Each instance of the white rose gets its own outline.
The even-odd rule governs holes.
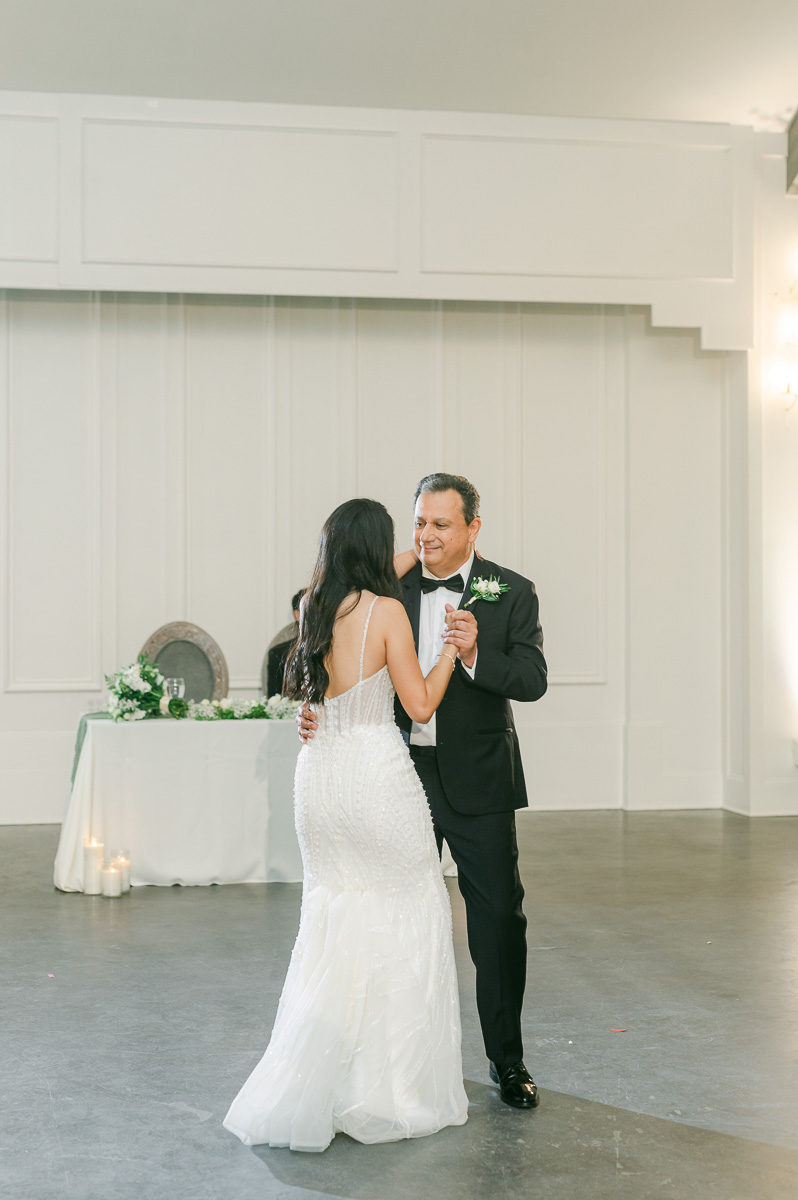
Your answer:
[[[497,581],[491,581],[488,585],[488,590],[494,595],[501,595],[501,590],[500,583]]]
[[[225,697],[220,701],[218,703],[221,708],[228,710],[232,707],[233,701],[229,697]]]

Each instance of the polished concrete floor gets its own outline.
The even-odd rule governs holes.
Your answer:
[[[489,1085],[473,1000],[473,976],[465,945],[462,905],[455,884],[452,891],[463,1010],[465,1072],[471,1107],[467,1125],[412,1142],[365,1148],[340,1135],[322,1156],[243,1146],[219,1125],[230,1101],[266,1045],[298,919],[300,885],[141,889],[120,901],[56,893],[51,884],[57,827],[0,827],[0,1195],[15,1200],[304,1200],[317,1196],[372,1200],[521,1200],[644,1200],[794,1200],[798,1195],[798,818],[748,820],[723,813],[609,813],[524,814],[519,821],[530,950],[525,1026],[528,1064],[541,1088],[542,1104],[534,1113],[508,1109]]]

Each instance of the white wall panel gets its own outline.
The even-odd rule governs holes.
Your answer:
[[[99,336],[97,299],[83,296],[42,297],[24,293],[8,301],[7,422],[7,528],[6,687],[8,691],[86,690],[99,686],[100,478]]]
[[[436,469],[443,449],[443,396],[441,372],[441,306],[397,302],[379,303],[363,302],[357,308],[357,397],[358,493],[381,500],[394,518],[399,546],[406,548],[411,542],[414,488],[421,477]]]
[[[185,615],[208,631],[221,644],[232,679],[246,679],[249,686],[257,686],[260,663],[251,648],[259,642],[264,648],[272,634],[267,623],[266,594],[268,566],[273,559],[270,530],[268,481],[278,449],[270,443],[267,407],[264,392],[264,302],[211,297],[190,299],[186,305],[187,478],[186,493],[187,593]]]
[[[629,589],[628,646],[630,753],[629,804],[647,808],[653,793],[647,781],[663,775],[666,782],[657,784],[667,798],[667,778],[714,772],[713,794],[720,798],[722,704],[721,699],[721,410],[725,383],[721,356],[699,352],[694,335],[672,331],[649,334],[643,313],[629,316],[628,409],[629,471],[628,487]]]
[[[59,820],[66,798],[72,733],[85,703],[98,699],[101,674],[132,660],[150,633],[166,620],[193,619],[220,641],[236,690],[253,693],[267,641],[288,618],[289,595],[308,580],[322,521],[337,504],[354,494],[381,498],[395,518],[399,546],[410,543],[413,490],[420,476],[439,468],[469,475],[483,493],[483,552],[533,578],[538,588],[552,683],[543,702],[515,707],[533,808],[711,806],[720,802],[721,753],[721,414],[728,401],[727,356],[702,353],[694,335],[650,330],[644,311],[573,306],[313,299],[8,293],[0,306],[2,400],[8,407],[12,480],[4,530],[4,681],[41,691],[0,694],[0,738],[21,738],[32,765],[29,779],[16,751],[3,767],[0,820]]]
[[[83,261],[101,263],[351,271],[395,271],[397,247],[397,147],[395,134],[356,130],[292,129],[88,120],[83,127]]]
[[[10,194],[12,221],[0,238],[0,285],[209,294],[352,297],[516,303],[533,302],[648,305],[656,325],[700,328],[706,347],[747,348],[753,344],[754,173],[753,130],[730,126],[465,113],[419,112],[70,95],[26,98],[0,92],[0,123],[7,120],[8,161],[18,164]]]
[[[4,113],[0,119],[0,260],[43,263],[56,261],[58,252],[58,217],[57,194],[58,162],[58,124],[52,117]]]
[[[177,565],[170,550],[170,526],[180,507],[178,469],[180,449],[172,436],[172,409],[181,394],[169,386],[168,357],[173,349],[181,350],[181,341],[170,337],[169,319],[173,308],[160,296],[141,296],[109,301],[116,323],[107,329],[114,371],[105,399],[116,430],[112,449],[116,463],[114,495],[116,535],[110,549],[115,556],[116,619],[117,631],[115,657],[132,662],[149,634],[169,619],[180,590],[175,575]]]
[[[606,584],[607,530],[605,325],[603,312],[597,309],[579,310],[537,307],[524,316],[523,367],[524,410],[523,447],[525,511],[523,561],[547,595],[550,608],[547,636],[554,653],[552,672],[558,683],[595,684],[606,683]]]
[[[481,514],[485,525],[478,544],[487,558],[520,568],[520,553],[524,472],[522,440],[521,351],[521,305],[445,305],[443,313],[443,426],[437,435],[442,448],[441,461],[445,468],[474,480],[482,497]]]
[[[425,272],[624,278],[731,278],[733,274],[733,164],[729,146],[617,143],[458,135],[423,138],[422,268]]]
[[[270,501],[276,528],[277,557],[272,559],[273,624],[278,627],[290,618],[290,599],[293,593],[308,582],[317,553],[319,534],[324,521],[336,505],[359,493],[357,473],[357,415],[355,310],[351,302],[319,299],[279,300],[275,306],[275,447],[271,473],[274,486]]]

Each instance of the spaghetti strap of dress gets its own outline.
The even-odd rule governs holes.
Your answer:
[[[359,667],[359,675],[358,684],[362,683],[363,679],[363,668],[367,634],[373,609],[379,597],[375,596],[370,605],[367,615],[364,627],[361,649]]]

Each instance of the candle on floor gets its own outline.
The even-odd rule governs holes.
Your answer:
[[[100,875],[104,862],[104,844],[92,838],[84,842],[84,883],[83,888],[84,894],[97,895],[101,893],[101,882]]]
[[[115,898],[121,896],[122,882],[122,877],[121,872],[116,866],[108,866],[101,871],[101,878],[102,896],[110,898]]]
[[[128,850],[117,850],[111,858],[110,865],[115,866],[120,871],[122,883],[122,893],[126,893],[130,891],[130,854]]]

